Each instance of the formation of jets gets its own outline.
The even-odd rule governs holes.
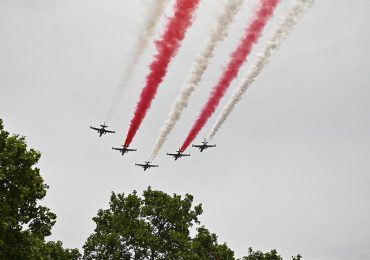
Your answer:
[[[98,132],[100,138],[101,137],[108,133],[115,133],[115,131],[109,130],[108,131],[108,126],[104,124],[100,125],[100,128],[96,127],[90,126],[90,129],[92,129]],[[126,145],[122,145],[122,149],[121,147],[112,147],[112,150],[115,150],[120,152],[122,156],[126,153],[138,150],[130,148]],[[216,147],[216,145],[209,145],[205,138],[202,144],[196,145],[193,144],[192,147],[199,148],[200,152],[202,152],[207,149],[212,147]],[[175,161],[180,158],[190,156],[190,154],[185,154],[180,149],[174,153],[167,153],[168,156],[172,156],[173,157]],[[155,167],[159,167],[159,165],[150,164],[150,160],[143,163],[145,164],[135,163],[136,166],[142,167],[144,171],[151,168]]]

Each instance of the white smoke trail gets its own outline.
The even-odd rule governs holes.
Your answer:
[[[233,22],[236,15],[240,9],[243,3],[243,0],[227,0],[223,13],[219,17],[218,15],[216,25],[211,33],[208,40],[199,53],[193,65],[191,72],[188,77],[185,84],[180,91],[179,95],[175,101],[164,125],[154,146],[152,153],[150,157],[150,161],[153,161],[158,154],[164,143],[181,116],[182,112],[187,106],[192,93],[199,84],[210,62],[214,55],[214,52],[219,43],[223,41],[227,37],[230,24]]]
[[[273,33],[267,43],[262,52],[257,56],[256,60],[249,71],[245,76],[238,88],[236,89],[218,117],[208,137],[208,141],[212,140],[215,135],[233,110],[235,106],[241,99],[243,95],[249,87],[255,80],[262,70],[269,62],[272,56],[279,48],[285,39],[292,30],[294,26],[297,22],[300,17],[306,12],[308,8],[312,6],[314,0],[296,0],[293,4],[282,18],[278,26]]]
[[[144,24],[144,29],[140,30],[140,34],[138,36],[137,41],[135,45],[135,49],[130,62],[125,71],[121,80],[114,93],[113,99],[105,120],[106,122],[110,121],[111,117],[116,110],[121,99],[123,93],[131,79],[134,71],[141,57],[148,46],[150,41],[153,37],[155,33],[156,26],[163,14],[167,4],[170,0],[153,0],[152,6],[148,10],[147,18]]]

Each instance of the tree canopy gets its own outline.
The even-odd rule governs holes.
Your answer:
[[[3,122],[0,118],[0,259],[53,259],[49,253],[54,252],[57,248],[64,253],[78,255],[78,250],[63,250],[61,242],[54,243],[54,242],[45,243],[43,239],[51,234],[51,229],[56,220],[56,215],[46,207],[39,205],[39,201],[45,197],[48,186],[44,182],[40,174],[40,170],[35,166],[39,161],[41,154],[37,151],[33,149],[28,149],[24,137],[13,135],[4,130]]]
[[[205,260],[235,260],[234,253],[225,243],[221,244],[218,243],[216,234],[212,233],[201,224],[198,218],[203,212],[201,204],[193,206],[193,197],[187,193],[183,198],[179,195],[174,194],[171,196],[161,191],[152,190],[149,186],[140,197],[135,190],[129,195],[112,193],[108,209],[100,209],[93,220],[96,224],[95,230],[85,242],[83,259],[89,260],[96,259],[177,259],[194,260],[198,259]],[[249,248],[248,255],[239,260],[280,260],[284,259],[275,250],[265,253]],[[298,255],[291,260],[300,260],[302,256]]]
[[[184,198],[175,194],[171,196],[161,191],[156,191],[149,188],[143,192],[143,198],[139,197],[135,191],[128,195],[112,193],[110,200],[109,209],[99,210],[97,216],[93,218],[96,225],[95,231],[87,240],[84,246],[84,259],[233,259],[234,252],[228,248],[226,244],[218,244],[216,235],[209,232],[204,226],[200,226],[198,217],[202,212],[202,205],[193,206],[193,197],[187,193]],[[194,237],[190,237],[190,229],[197,224]]]

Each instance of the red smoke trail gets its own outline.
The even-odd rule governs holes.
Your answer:
[[[146,81],[146,85],[142,91],[133,119],[131,120],[131,124],[124,145],[129,146],[142,122],[157,92],[159,86],[167,72],[167,68],[172,58],[174,57],[178,50],[187,30],[191,24],[193,15],[198,5],[200,0],[176,0],[174,10],[175,8],[174,15],[169,20],[163,36],[159,41],[156,41],[156,46],[158,53],[150,66],[150,73],[147,77]]]
[[[227,68],[219,82],[214,88],[206,104],[203,108],[197,120],[188,135],[180,150],[184,152],[193,141],[199,133],[216,109],[221,99],[230,85],[233,79],[235,79],[242,65],[247,58],[251,51],[253,46],[257,41],[263,29],[267,22],[272,16],[274,10],[280,0],[261,0],[261,4],[259,8],[256,12],[255,17],[252,22],[245,31],[245,35],[237,49],[232,53]]]

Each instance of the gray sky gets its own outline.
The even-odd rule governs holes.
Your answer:
[[[173,62],[148,115],[132,144],[139,151],[123,157],[111,150],[111,146],[121,144],[124,140],[140,92],[144,84],[150,62],[155,51],[152,43],[145,54],[122,100],[118,112],[108,124],[119,133],[99,139],[88,127],[102,123],[111,101],[111,96],[121,77],[134,46],[137,33],[141,28],[148,0],[135,1],[123,0],[0,0],[0,115],[9,131],[25,135],[30,146],[41,151],[43,155],[39,166],[46,183],[51,185],[44,203],[59,216],[50,239],[62,240],[66,247],[81,247],[94,227],[93,218],[99,208],[107,207],[110,192],[131,192],[134,188],[140,192],[148,186],[170,193],[191,193],[205,207],[201,221],[240,256],[245,255],[249,246],[264,250],[276,248],[285,258],[300,252],[307,259],[325,260],[370,259],[370,155],[369,88],[370,4],[369,0],[320,0],[305,16],[241,102],[214,140],[218,147],[201,154],[190,148],[191,157],[175,162],[163,154],[179,148],[211,89],[217,81],[230,53],[236,45],[257,1],[247,1],[232,27],[229,38],[218,48],[216,57],[208,70],[200,87],[156,162],[161,167],[145,173],[133,163],[146,160],[172,103],[188,72],[199,47],[204,42],[214,18],[221,10],[223,0],[203,0],[194,23],[188,32],[181,49]],[[198,138],[198,142],[207,135],[214,121],[215,115]],[[283,0],[275,18],[282,12],[289,1]],[[270,33],[277,18],[265,29],[265,36]],[[162,32],[166,20],[161,20],[156,37]],[[248,69],[249,61],[243,68],[240,76]],[[254,53],[262,48],[263,39]],[[225,97],[218,111],[227,102]],[[230,88],[236,88],[237,79]],[[172,15],[169,7],[167,15]]]

